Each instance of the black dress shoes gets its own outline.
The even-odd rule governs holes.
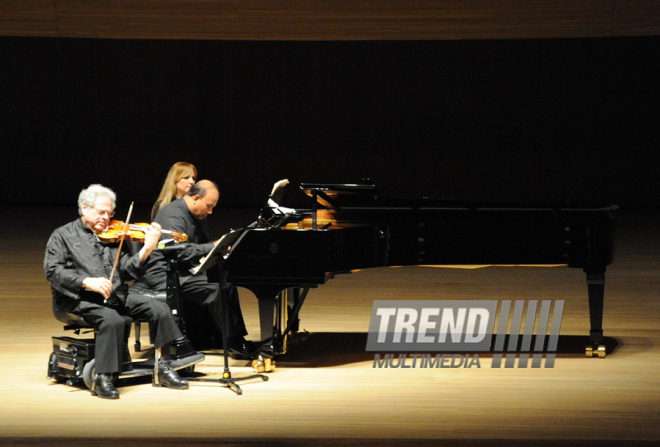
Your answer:
[[[178,373],[172,367],[170,361],[166,361],[160,360],[158,367],[158,385],[173,389],[188,389],[189,385],[188,381],[180,377]]]
[[[246,340],[242,337],[235,339],[229,339],[229,354],[232,359],[243,360],[250,360],[256,358],[258,355],[259,346],[252,342]]]
[[[119,399],[119,393],[114,386],[112,382],[112,378],[110,374],[98,374],[98,375],[95,381],[93,391],[98,397],[106,399]]]

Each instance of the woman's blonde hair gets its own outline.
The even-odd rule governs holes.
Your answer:
[[[176,162],[170,169],[164,182],[163,186],[155,204],[152,209],[151,217],[152,221],[154,218],[163,207],[170,203],[176,194],[176,183],[180,180],[188,175],[192,171],[196,180],[197,176],[197,171],[194,165],[186,162]]]

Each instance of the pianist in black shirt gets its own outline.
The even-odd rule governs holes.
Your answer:
[[[159,349],[182,336],[166,304],[137,295],[126,293],[126,288],[121,286],[124,281],[138,278],[143,272],[143,266],[158,242],[161,227],[156,223],[145,228],[145,242],[139,252],[132,254],[126,249],[127,245],[122,243],[122,250],[118,258],[119,244],[104,244],[99,241],[98,235],[106,229],[114,212],[116,196],[113,191],[101,185],[91,185],[80,193],[78,202],[80,217],[54,231],[47,242],[44,260],[44,271],[53,291],[53,298],[60,310],[78,315],[97,329],[95,352],[95,369],[98,374],[92,391],[101,398],[116,399],[120,397],[112,382],[112,375],[121,371],[125,323],[121,315],[148,319],[154,338],[154,346]],[[180,378],[164,356],[159,368],[159,383],[170,388],[183,389],[189,388],[187,381]],[[116,274],[111,275],[116,258],[117,262]]]
[[[217,204],[219,197],[219,190],[214,182],[207,180],[200,180],[185,195],[162,208],[154,219],[162,228],[179,232],[187,235],[187,241],[181,244],[181,249],[177,254],[177,270],[183,303],[182,311],[188,338],[198,350],[222,348],[222,328],[224,324],[220,301],[220,284],[208,281],[207,272],[191,273],[191,268],[199,264],[201,258],[210,252],[216,241],[211,240],[206,220]],[[229,288],[228,297],[229,326],[227,332],[230,351],[233,357],[250,358],[254,350],[244,337],[247,333],[235,288]],[[167,262],[162,252],[156,249],[148,261],[146,275],[140,280],[139,285],[146,285],[150,290],[165,291],[167,275]]]

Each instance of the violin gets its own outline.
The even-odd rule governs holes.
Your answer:
[[[111,243],[119,241],[119,245],[110,277],[111,283],[117,268],[118,263],[122,250],[122,245],[125,239],[136,242],[144,242],[146,235],[145,231],[140,229],[150,225],[147,223],[129,224],[133,208],[133,202],[131,202],[127,218],[125,223],[121,221],[112,220],[104,232],[97,235],[100,242]],[[186,241],[188,236],[175,231],[165,230],[161,229],[161,233],[170,234],[177,243]],[[106,298],[104,304],[109,300]]]
[[[141,243],[145,241],[145,235],[144,228],[151,224],[147,223],[136,223],[127,225],[123,221],[115,220],[111,220],[107,228],[101,233],[97,235],[100,241],[104,243],[115,243],[122,240]],[[187,241],[187,235],[184,233],[180,233],[174,230],[169,230],[161,229],[161,233],[166,234],[170,234],[172,238],[178,243]]]

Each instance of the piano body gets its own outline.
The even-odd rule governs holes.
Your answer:
[[[269,358],[286,351],[286,336],[297,329],[297,315],[309,290],[331,280],[335,274],[358,269],[386,266],[421,265],[561,265],[583,269],[587,278],[590,318],[590,345],[585,348],[587,356],[605,357],[602,325],[605,270],[613,259],[613,212],[617,206],[601,207],[548,204],[529,206],[400,198],[379,196],[372,185],[355,185],[301,184],[301,189],[312,198],[312,208],[303,210],[279,209],[273,201],[264,209],[258,221],[240,235],[221,267],[228,283],[251,290],[258,297],[263,356]],[[282,303],[283,297],[290,292],[295,296],[290,310]]]

